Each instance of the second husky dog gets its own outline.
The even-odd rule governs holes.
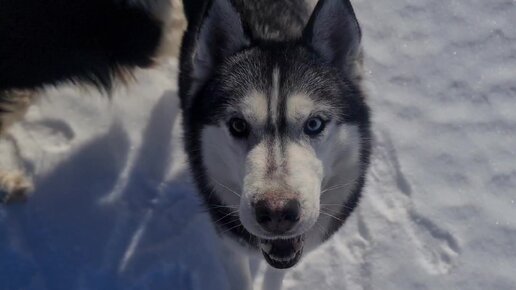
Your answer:
[[[95,85],[102,92],[110,92],[114,82],[131,80],[131,73],[136,67],[145,68],[155,64],[158,56],[174,47],[174,36],[180,33],[180,20],[176,17],[178,9],[171,15],[171,5],[177,6],[179,0],[56,0],[49,1],[30,0],[0,0],[0,138],[4,137],[9,126],[21,119],[42,88],[66,83]],[[15,171],[0,167],[0,203],[8,203],[25,199],[33,187],[30,180],[21,168]]]
[[[361,31],[350,2],[346,0],[321,0],[315,5],[303,1],[271,0],[214,0],[205,5],[205,12],[198,17],[189,16],[190,23],[183,40],[181,60],[180,93],[185,135],[185,146],[197,185],[219,233],[228,246],[226,264],[233,290],[252,289],[247,253],[261,253],[271,268],[266,274],[264,290],[280,289],[283,272],[274,269],[285,269],[295,266],[303,255],[328,239],[345,221],[359,201],[369,161],[370,149],[370,116],[361,87]]]

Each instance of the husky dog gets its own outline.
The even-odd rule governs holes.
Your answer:
[[[245,253],[261,253],[269,265],[264,290],[280,289],[283,272],[273,269],[287,269],[297,264],[303,255],[328,239],[344,222],[359,202],[370,157],[370,114],[361,86],[361,31],[349,0],[321,0],[316,5],[302,1],[280,0],[214,0],[208,3],[195,0],[197,8],[204,7],[201,15],[193,13],[194,9],[185,2],[189,24],[183,39],[180,67],[180,95],[183,115],[185,146],[196,183],[219,234],[229,247],[226,264],[232,289],[251,289],[250,272]]]
[[[0,5],[0,137],[4,134],[8,126],[22,117],[34,98],[36,90],[46,85],[55,85],[65,82],[94,84],[99,90],[109,91],[115,78],[124,80],[130,70],[136,67],[147,67],[153,64],[155,56],[161,50],[164,36],[169,24],[171,0],[55,0],[51,1],[29,0],[1,0]],[[0,203],[23,199],[31,187],[30,182],[21,171],[12,172],[0,169]]]

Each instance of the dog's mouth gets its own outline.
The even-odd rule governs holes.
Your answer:
[[[263,239],[260,241],[260,245],[261,249],[266,261],[273,267],[279,269],[285,269],[290,268],[297,264],[302,256],[304,241],[304,236],[302,235],[294,238],[288,239],[267,240]]]

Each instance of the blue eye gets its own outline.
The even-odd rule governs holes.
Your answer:
[[[311,117],[305,122],[304,129],[304,133],[312,137],[314,137],[322,132],[325,128],[325,121],[319,117]]]

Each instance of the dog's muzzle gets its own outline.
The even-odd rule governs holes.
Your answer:
[[[304,236],[302,235],[297,237],[289,239],[265,240],[260,240],[260,246],[265,259],[272,267],[279,269],[285,269],[290,268],[297,264],[302,256],[304,241]]]

